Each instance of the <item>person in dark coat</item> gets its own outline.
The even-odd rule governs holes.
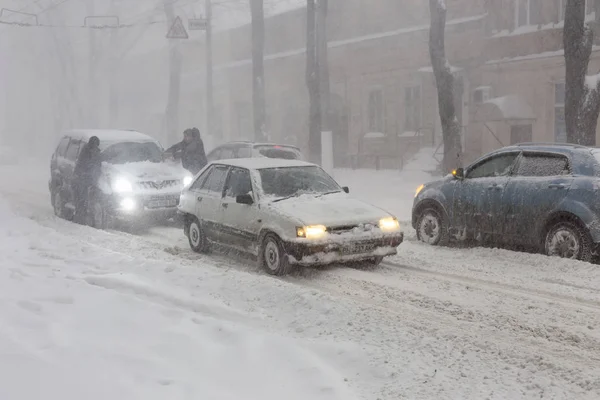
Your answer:
[[[99,144],[100,144],[98,137],[92,136],[82,149],[76,163],[74,174],[73,186],[75,211],[75,223],[85,224],[88,211],[90,189],[96,185],[101,173],[101,160]]]
[[[207,158],[205,153],[203,141],[200,136],[200,131],[196,128],[193,128],[184,130],[184,137],[183,141],[176,144],[165,151],[172,154],[177,158],[181,158],[183,167],[194,175],[196,175],[207,163]]]

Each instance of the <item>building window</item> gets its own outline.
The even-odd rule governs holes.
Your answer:
[[[532,142],[532,127],[531,123],[526,125],[511,125],[511,145],[522,143],[528,143]]]
[[[384,111],[383,92],[381,89],[371,90],[369,97],[368,107],[369,115],[369,132],[378,132],[383,133],[384,129]]]
[[[542,0],[515,0],[515,28],[530,25],[536,25],[541,23],[541,10],[542,6],[541,4]]]
[[[566,142],[567,140],[566,130],[565,113],[565,83],[555,83],[555,95],[554,116],[554,120],[555,142]]]
[[[415,132],[419,130],[421,125],[421,90],[420,86],[414,86],[405,88],[405,124],[404,131],[411,131]]]

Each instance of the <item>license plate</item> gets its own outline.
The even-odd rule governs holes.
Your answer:
[[[375,245],[371,244],[353,244],[355,245],[350,245],[342,247],[341,252],[343,254],[358,254],[372,252],[375,247]]]
[[[153,200],[148,202],[148,208],[158,208],[173,207],[177,205],[177,199],[171,198],[173,199],[169,199]]]

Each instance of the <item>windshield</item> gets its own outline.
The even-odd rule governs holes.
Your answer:
[[[281,198],[306,194],[322,194],[341,190],[340,186],[324,171],[320,168],[315,166],[308,166],[306,167],[296,167],[274,168],[259,170],[263,191],[266,196],[271,196]]]
[[[124,142],[111,145],[102,152],[102,161],[112,164],[121,164],[137,162],[149,162],[158,163],[162,161],[162,150],[156,143],[152,142],[141,143],[129,142]]]
[[[260,154],[266,157],[271,158],[285,159],[294,160],[298,160],[302,158],[300,152],[296,149],[292,147],[279,146],[273,145],[275,146],[256,146]]]

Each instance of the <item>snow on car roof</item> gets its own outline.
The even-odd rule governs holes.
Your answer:
[[[284,144],[268,142],[259,142],[247,141],[240,140],[236,141],[232,141],[224,143],[220,146],[219,147],[223,146],[244,144],[255,147],[266,146],[278,146],[287,148],[291,148],[299,150],[299,147],[294,145],[288,144]]]
[[[158,141],[148,135],[136,131],[126,130],[112,130],[90,129],[75,129],[66,133],[67,135],[76,136],[88,141],[91,136],[98,136],[102,147],[102,143],[127,142],[137,142],[141,143],[148,142],[156,142]]]
[[[251,169],[265,169],[274,168],[297,167],[317,166],[314,164],[303,161],[261,157],[256,158],[235,159],[225,160],[220,160],[212,162],[212,164],[222,164]]]

